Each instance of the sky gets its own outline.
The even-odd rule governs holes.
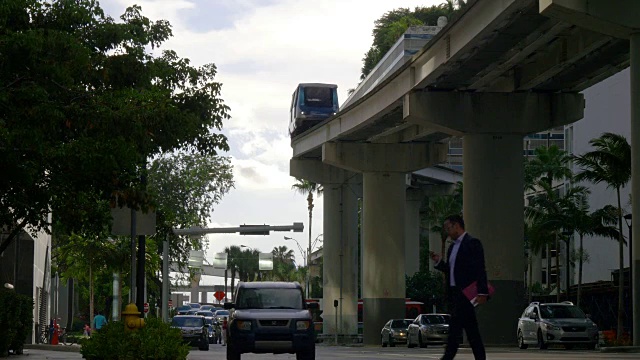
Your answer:
[[[295,238],[304,249],[308,244],[309,219],[305,195],[294,192],[291,188],[296,181],[289,173],[289,161],[292,155],[288,127],[291,96],[298,83],[309,82],[334,83],[338,85],[340,104],[347,98],[347,90],[358,85],[363,56],[371,46],[374,21],[388,11],[403,7],[429,6],[439,4],[445,0],[410,1],[406,0],[101,0],[100,5],[107,13],[117,20],[127,7],[136,4],[142,6],[142,14],[152,20],[168,20],[173,28],[173,37],[160,48],[175,50],[181,58],[189,58],[193,66],[214,63],[219,71],[215,81],[222,83],[222,98],[230,108],[231,119],[225,121],[223,132],[229,138],[230,152],[220,154],[232,158],[235,188],[225,195],[210,219],[209,227],[234,227],[244,224],[290,225],[296,222],[304,223],[304,232],[273,232],[268,236],[245,236],[234,234],[209,234],[205,259],[211,261],[213,254],[231,245],[242,245],[268,253],[276,246],[285,246],[294,250],[297,264],[304,264],[296,242],[284,240],[284,236]],[[323,205],[321,196],[314,204],[311,239],[321,238]]]

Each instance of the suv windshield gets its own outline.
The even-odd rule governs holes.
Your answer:
[[[236,309],[304,309],[302,293],[300,289],[294,288],[247,288],[239,292],[236,304]]]
[[[203,318],[193,317],[174,317],[172,320],[172,326],[177,327],[201,327],[203,324]]]
[[[586,316],[582,310],[576,306],[566,305],[540,305],[541,318],[551,319],[570,318],[586,318]]]

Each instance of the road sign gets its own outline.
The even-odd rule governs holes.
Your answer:
[[[144,313],[148,313],[149,309],[149,305],[148,303],[144,303]]]
[[[225,293],[222,291],[217,291],[214,293],[214,297],[219,301],[220,301],[225,298]]]
[[[168,307],[171,308],[173,307],[172,299],[169,299],[168,302]]]

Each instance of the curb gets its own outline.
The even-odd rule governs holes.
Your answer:
[[[24,344],[24,349],[31,349],[51,351],[69,352],[73,352],[80,353],[81,345],[67,345],[61,344],[57,345],[43,344]]]
[[[616,347],[602,347],[600,348],[600,352],[611,353],[640,353],[640,346],[618,346]]]

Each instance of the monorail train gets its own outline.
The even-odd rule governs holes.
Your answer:
[[[311,83],[300,83],[292,95],[290,122],[289,127],[289,133],[291,137],[295,137],[305,131],[322,121],[334,115],[338,112],[338,106],[337,85],[333,84]]]

